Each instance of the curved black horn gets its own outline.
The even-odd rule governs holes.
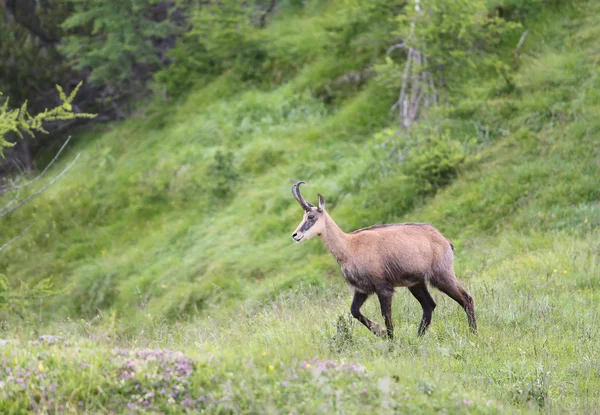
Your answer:
[[[292,186],[292,193],[298,202],[302,207],[305,211],[309,211],[313,206],[313,205],[306,201],[302,196],[299,189],[300,185],[301,184],[305,184],[305,182],[301,181],[299,181],[299,182]]]

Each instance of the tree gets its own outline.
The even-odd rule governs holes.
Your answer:
[[[80,71],[91,69],[89,80],[106,85],[119,96],[126,96],[144,90],[145,83],[153,72],[160,68],[166,62],[165,53],[175,43],[174,34],[178,32],[178,26],[169,16],[173,7],[172,3],[156,0],[67,0],[73,6],[73,13],[61,24],[66,33],[62,44],[59,48],[74,68]]]
[[[494,15],[487,14],[486,0],[455,0],[450,2],[443,0],[412,0],[407,4],[406,12],[396,17],[398,28],[396,32],[399,41],[388,50],[388,55],[397,50],[403,50],[407,52],[403,66],[399,67],[389,58],[388,65],[400,80],[400,90],[399,97],[393,108],[398,110],[401,126],[407,129],[432,105],[437,105],[438,101],[437,87],[446,86],[450,75],[455,84],[464,80],[476,70],[480,71],[490,69],[500,72],[507,71],[507,65],[494,51],[501,41],[505,33],[519,26]]]
[[[269,60],[267,46],[261,30],[266,24],[268,16],[273,12],[277,5],[277,1],[250,0],[246,1],[232,0],[223,0],[217,1],[209,0],[188,6],[189,17],[187,31],[178,41],[176,46],[168,53],[175,63],[156,74],[155,78],[166,90],[169,95],[183,94],[200,75],[209,78],[232,69],[242,81],[258,81],[264,77],[265,66]]]

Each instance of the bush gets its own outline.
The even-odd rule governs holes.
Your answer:
[[[209,169],[210,185],[211,191],[217,198],[222,199],[226,198],[231,195],[238,179],[239,175],[233,161],[235,155],[231,152],[221,152],[220,150],[215,153],[214,161]]]
[[[415,148],[409,154],[402,170],[408,175],[414,176],[417,180],[418,184],[419,193],[425,194],[433,192],[442,187],[450,183],[457,174],[459,166],[466,160],[466,153],[460,142],[451,138],[448,133],[438,135],[434,135],[427,137]]]
[[[54,295],[59,294],[59,291],[55,290],[52,278],[46,278],[34,284],[32,284],[21,281],[18,288],[14,287],[5,275],[0,274],[0,312],[8,312],[13,315],[16,315],[24,319],[30,316],[35,308],[35,302]]]

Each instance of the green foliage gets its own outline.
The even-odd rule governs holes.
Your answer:
[[[0,6],[0,32],[2,36],[0,48],[0,90],[15,102],[22,102],[29,98],[40,95],[40,91],[45,91],[51,88],[56,84],[65,85],[72,80],[72,74],[60,53],[54,48],[34,37],[25,25],[17,24],[3,2]],[[29,19],[33,20],[38,23],[39,29],[52,38],[57,39],[61,37],[60,24],[70,13],[68,2],[62,1],[53,1],[51,7],[44,1],[33,1],[26,4],[35,4],[34,10],[27,10],[27,5],[20,6],[20,11],[29,13]],[[16,5],[26,2],[15,2]]]
[[[375,59],[379,58],[384,51],[389,47],[389,41],[395,28],[394,19],[404,7],[403,1],[378,0],[366,2],[358,0],[343,0],[336,3],[337,11],[333,18],[329,17],[323,21],[330,40],[330,46],[337,56],[350,55],[356,60],[360,62],[370,63]]]
[[[176,63],[154,75],[156,80],[172,97],[182,94],[194,83],[205,83],[219,74],[229,71],[240,81],[265,88],[292,80],[294,75],[316,59],[326,57],[334,62],[321,69],[328,72],[339,72],[337,76],[343,76],[348,70],[363,69],[377,60],[385,50],[394,27],[393,17],[401,8],[397,1],[381,0],[374,2],[359,2],[352,0],[328,3],[309,2],[302,7],[286,2],[278,2],[276,15],[281,18],[270,21],[266,28],[257,24],[265,7],[264,2],[243,2],[228,0],[221,2],[211,2],[192,8],[191,30],[182,37],[175,48],[169,53]],[[339,60],[345,60],[346,71],[341,71],[344,67]],[[313,77],[311,87],[317,86]]]
[[[46,298],[62,294],[62,291],[54,288],[54,284],[51,277],[43,279],[35,284],[23,281],[19,281],[18,288],[13,285],[5,275],[0,274],[0,312],[3,312],[18,316],[22,319],[32,317],[35,306]]]
[[[191,9],[191,28],[169,54],[177,62],[171,67],[156,74],[155,78],[158,82],[166,87],[168,93],[177,95],[182,94],[198,75],[213,76],[224,72],[229,69],[234,68],[241,81],[256,80],[260,79],[262,65],[266,58],[266,54],[259,30],[252,22],[258,15],[258,10],[254,1],[242,2],[235,0],[227,0],[218,2],[208,2]]]
[[[448,297],[432,290],[437,305],[429,331],[423,339],[415,337],[422,310],[406,289],[395,294],[393,314],[397,336],[393,342],[375,337],[348,315],[350,293],[339,284],[325,289],[299,285],[266,303],[249,302],[230,308],[219,305],[207,309],[201,318],[169,324],[161,317],[145,311],[120,320],[112,313],[99,313],[93,321],[66,320],[43,328],[28,324],[4,326],[5,341],[0,349],[0,371],[4,384],[0,392],[0,407],[5,412],[37,408],[94,412],[135,408],[140,412],[149,412],[148,406],[166,413],[180,413],[189,410],[264,413],[274,409],[305,413],[396,413],[399,409],[412,413],[436,414],[443,408],[455,413],[546,414],[570,412],[594,413],[600,399],[596,357],[600,333],[595,328],[600,315],[597,307],[589,307],[598,301],[598,287],[581,288],[578,283],[586,279],[598,280],[599,233],[582,221],[570,232],[533,232],[526,235],[512,231],[475,240],[457,253],[457,271],[475,299],[481,331],[477,336],[468,332],[464,311]],[[362,310],[370,318],[381,319],[378,303],[370,298]],[[39,338],[40,334],[60,333],[61,339]],[[19,373],[35,374],[18,381]]]
[[[567,4],[574,5],[578,2],[570,0],[567,3],[562,0],[492,0],[488,2],[494,6],[498,6],[502,7],[505,16],[512,20],[522,20],[528,17],[537,16],[545,11],[558,9]]]
[[[488,17],[486,0],[461,0],[449,2],[441,0],[422,0],[417,4],[417,0],[412,0],[405,6],[406,13],[397,15],[397,34],[407,46],[417,49],[427,56],[427,62],[422,63],[424,70],[431,71],[436,81],[451,82],[455,85],[471,76],[474,72],[491,70],[497,73],[506,73],[509,69],[507,62],[499,56],[497,48],[507,34],[518,28],[520,24],[506,20],[494,15]]]
[[[189,36],[198,40],[200,48],[206,51],[211,58],[219,73],[231,67],[235,66],[240,72],[242,79],[252,78],[260,75],[260,62],[266,57],[265,52],[261,48],[260,39],[255,39],[257,31],[251,21],[257,14],[255,1],[241,2],[234,0],[226,0],[221,2],[212,2],[197,9],[193,18],[193,29],[189,32]]]
[[[599,5],[591,1],[535,15],[523,25],[531,30],[508,89],[494,71],[467,71],[452,64],[447,80],[462,80],[449,99],[407,134],[390,135],[397,129],[387,114],[397,90],[372,82],[339,99],[332,109],[306,91],[361,68],[349,57],[338,59],[327,46],[314,9],[263,29],[269,40],[284,32],[283,40],[269,44],[269,51],[291,45],[300,67],[292,82],[261,90],[240,83],[234,69],[189,93],[184,102],[160,102],[145,114],[116,125],[91,131],[78,143],[85,151],[75,173],[16,213],[12,223],[0,223],[2,235],[15,235],[15,224],[35,215],[37,225],[0,257],[0,269],[13,280],[38,281],[51,274],[66,293],[28,304],[43,325],[4,318],[1,338],[18,338],[20,343],[2,342],[0,408],[4,412],[50,412],[122,412],[128,403],[143,413],[146,399],[162,412],[301,413],[595,413],[600,401],[597,356],[600,286],[600,216],[599,161],[600,103],[597,50]],[[304,214],[289,192],[294,180],[305,180],[304,196],[314,204],[317,191],[326,197],[330,214],[345,231],[377,223],[424,221],[434,223],[455,245],[455,270],[475,301],[480,330],[476,336],[468,332],[465,313],[452,299],[432,289],[437,305],[430,330],[422,339],[415,337],[422,309],[405,289],[394,296],[395,341],[377,339],[347,314],[351,300],[334,259],[317,239],[301,245],[293,244],[289,236]],[[170,356],[157,358],[147,350],[159,347],[182,351],[185,379],[162,376],[164,367],[173,368]],[[41,330],[66,336],[64,344],[48,345],[27,342]],[[370,298],[362,311],[381,323],[378,303]],[[14,373],[34,373],[23,387],[6,369]],[[514,51],[514,43],[496,50],[497,56]],[[335,14],[322,5],[320,20]],[[160,392],[178,390],[172,401]],[[289,37],[290,27],[299,32],[297,40]]]
[[[168,18],[160,21],[153,17],[153,6],[160,4],[162,0],[68,0],[74,10],[61,27],[67,32],[59,49],[69,60],[74,68],[80,70],[91,68],[90,81],[95,81],[119,89],[119,95],[126,95],[133,92],[142,85],[151,72],[162,66],[159,53],[153,44],[153,39],[162,39],[177,31]]]
[[[156,104],[156,110],[110,129],[92,131],[79,142],[86,148],[76,173],[62,179],[59,186],[13,214],[14,223],[23,223],[35,214],[35,226],[0,259],[0,267],[14,280],[44,275],[61,275],[59,287],[68,287],[73,300],[47,299],[40,312],[53,318],[96,314],[96,308],[130,314],[140,307],[175,319],[183,313],[202,313],[213,304],[236,304],[243,298],[263,301],[301,281],[326,285],[340,273],[323,246],[317,244],[289,245],[289,234],[302,217],[288,190],[293,179],[309,182],[305,197],[314,202],[317,190],[326,196],[334,219],[347,231],[377,222],[432,221],[457,243],[485,234],[492,234],[511,223],[518,229],[565,229],[587,214],[591,224],[593,211],[558,209],[554,206],[592,206],[598,196],[593,138],[596,125],[594,61],[572,47],[565,51],[560,44],[538,41],[540,58],[532,59],[523,48],[523,63],[515,77],[516,90],[498,95],[499,78],[486,73],[473,77],[450,102],[413,131],[413,137],[390,137],[392,121],[387,114],[396,92],[372,81],[354,95],[341,99],[333,111],[305,90],[315,84],[321,85],[351,69],[351,63],[324,55],[298,73],[296,80],[269,90],[244,89],[230,72],[204,87],[191,91],[185,102]],[[554,20],[551,14],[540,23],[548,40],[566,35],[575,18]],[[584,48],[593,47],[594,28],[585,24],[570,42]],[[9,238],[21,231],[9,223],[1,223],[2,233]],[[539,211],[551,211],[557,222],[537,217]],[[157,127],[154,113],[169,113]],[[39,261],[28,260],[34,250]],[[263,30],[282,30],[274,24]],[[144,137],[133,142],[126,137]]]
[[[430,136],[418,141],[417,145],[407,156],[402,169],[404,173],[415,177],[417,181],[418,191],[425,194],[432,192],[452,182],[458,172],[459,168],[466,158],[465,150],[458,140],[453,140],[448,132],[437,135]]]
[[[8,98],[0,108],[0,155],[3,155],[3,149],[15,145],[6,140],[6,134],[13,132],[23,139],[23,132],[33,137],[35,132],[44,133],[48,133],[43,127],[43,123],[70,120],[78,118],[94,118],[95,114],[79,113],[72,112],[72,103],[82,83],[80,82],[74,90],[67,96],[61,87],[57,85],[59,96],[63,103],[59,106],[32,116],[27,110],[27,101],[24,102],[19,109],[9,109],[9,102]]]
[[[211,190],[217,198],[225,198],[231,195],[239,176],[234,165],[234,154],[230,152],[223,153],[219,149],[214,156],[214,162],[209,167],[209,175]]]
[[[285,152],[279,149],[274,149],[266,146],[262,146],[259,148],[251,150],[244,160],[241,166],[242,171],[258,174],[262,173],[283,161]]]

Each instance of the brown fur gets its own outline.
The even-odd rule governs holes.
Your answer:
[[[380,325],[369,320],[360,313],[360,308],[368,296],[375,293],[379,299],[386,324],[386,331],[389,337],[393,337],[393,327],[391,319],[391,301],[395,287],[407,287],[423,307],[423,315],[418,333],[421,336],[428,328],[433,310],[436,306],[427,289],[427,282],[457,301],[466,311],[471,329],[476,330],[475,312],[472,297],[462,288],[453,271],[453,245],[432,225],[425,223],[412,223],[377,225],[361,229],[348,234],[343,232],[326,212],[324,199],[319,194],[319,206],[315,207],[311,205],[293,236],[297,242],[307,240],[316,235],[320,237],[340,265],[345,279],[355,290],[355,296],[351,309],[352,315],[377,335],[382,332]]]
[[[346,278],[350,277],[349,283],[367,294],[371,294],[377,291],[377,287],[384,287],[388,288],[413,286],[423,280],[429,280],[440,271],[452,266],[452,255],[445,255],[446,250],[452,252],[450,244],[433,226],[426,224],[400,224],[368,228],[348,234],[344,233],[327,213],[323,211],[323,219],[326,223],[324,232],[319,235],[340,264]]]

